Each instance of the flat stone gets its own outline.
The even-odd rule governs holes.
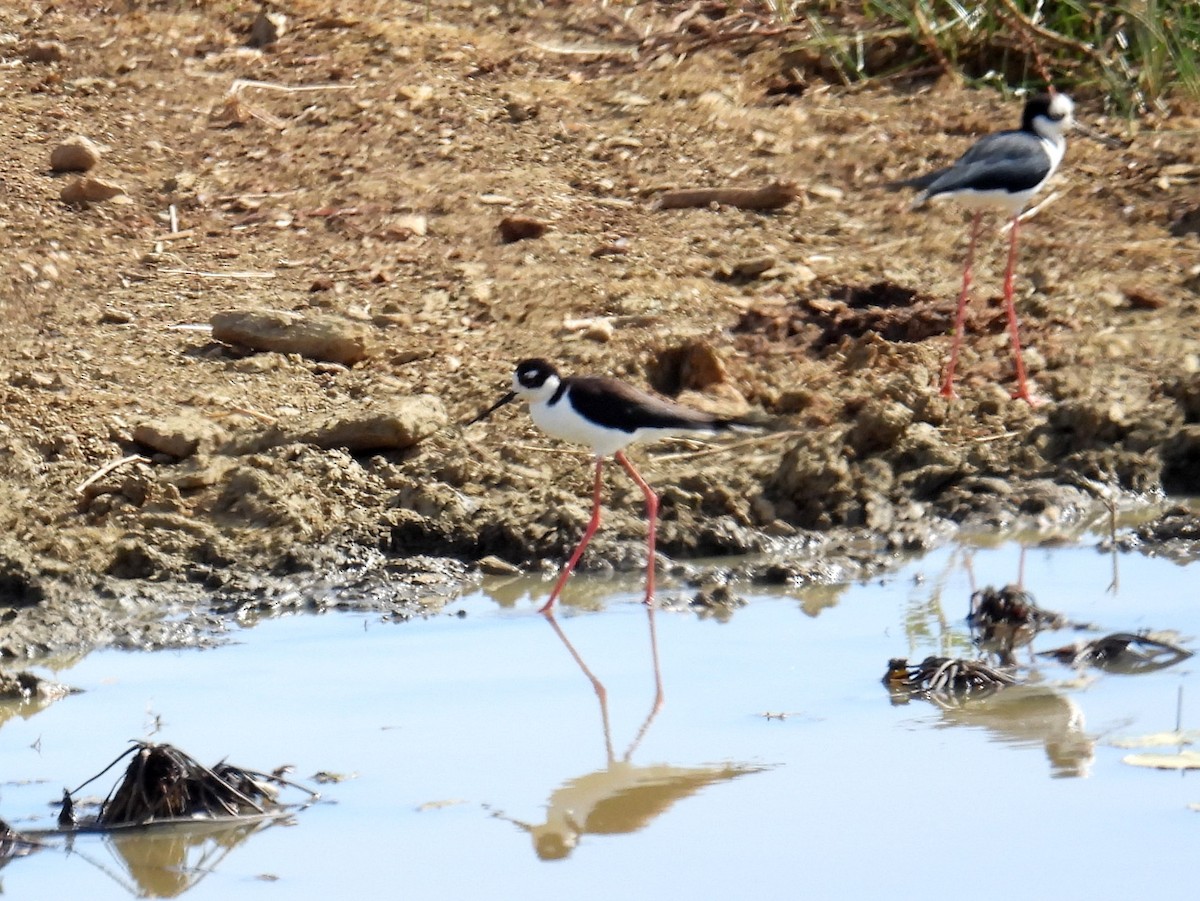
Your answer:
[[[226,437],[225,430],[200,415],[181,414],[141,423],[134,428],[132,436],[135,442],[153,450],[177,459],[184,459],[193,455],[201,448],[210,449]]]
[[[287,354],[294,353],[309,359],[338,363],[351,366],[369,356],[372,351],[369,331],[364,325],[329,315],[306,315],[277,311],[228,311],[215,314],[211,317],[212,336],[216,340],[257,350]]]
[[[123,187],[115,183],[105,180],[92,177],[81,177],[73,180],[64,187],[60,193],[60,198],[64,203],[73,204],[105,201],[126,193]]]
[[[375,404],[368,410],[345,413],[317,424],[312,428],[294,436],[292,440],[312,444],[325,449],[344,448],[354,452],[377,450],[405,450],[446,425],[448,419],[440,400],[427,394],[413,397],[397,398],[383,405]]]

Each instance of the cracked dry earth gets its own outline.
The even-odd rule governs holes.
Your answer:
[[[457,426],[504,391],[516,359],[549,356],[566,371],[613,374],[708,409],[765,416],[771,427],[722,451],[677,441],[637,452],[644,473],[663,491],[662,549],[673,558],[774,551],[765,578],[799,580],[882,565],[890,553],[929,546],[961,526],[1067,529],[1108,497],[1149,512],[1121,541],[1188,554],[1200,531],[1190,511],[1160,499],[1200,491],[1200,164],[1195,106],[1135,122],[1104,117],[1102,97],[1077,96],[1079,116],[1127,142],[1120,151],[1073,139],[1045,206],[1024,226],[1017,296],[1028,360],[1042,402],[1035,409],[1010,399],[1012,372],[998,299],[1005,238],[991,222],[981,242],[958,400],[938,397],[964,243],[964,215],[950,207],[918,212],[879,185],[955,158],[975,136],[1018,119],[1021,100],[935,81],[842,86],[813,71],[779,89],[798,63],[783,37],[640,55],[595,40],[602,5],[294,1],[276,42],[248,47],[254,15],[232,4],[59,2],[0,8],[0,295],[6,326],[0,342],[1,654],[20,657],[78,645],[158,646],[199,640],[224,617],[292,607],[367,604],[401,616],[444,601],[486,556],[490,567],[555,565],[575,541],[588,513],[587,457],[544,438],[515,408],[464,431]],[[640,492],[613,473],[604,528],[586,559],[592,566],[637,567],[642,533]],[[776,211],[658,207],[665,190],[792,183],[794,198]],[[122,193],[84,205],[60,199],[80,176],[50,171],[50,151],[73,135],[86,135],[101,151],[90,177]],[[644,33],[669,27],[674,4],[633,4],[627,20]]]

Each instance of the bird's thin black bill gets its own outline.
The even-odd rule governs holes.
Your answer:
[[[469,421],[464,423],[464,427],[473,425],[485,419],[498,409],[515,399],[517,393],[513,392],[508,392],[494,404]]]

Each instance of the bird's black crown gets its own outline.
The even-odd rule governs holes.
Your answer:
[[[1032,97],[1027,101],[1023,112],[1022,123],[1023,130],[1032,131],[1034,119],[1040,117],[1057,122],[1064,119],[1069,107],[1061,104],[1054,105],[1054,97],[1048,94],[1039,94]]]
[[[554,366],[544,359],[525,359],[517,364],[515,375],[517,382],[526,389],[536,389],[545,384],[552,376],[556,376],[557,372]]]

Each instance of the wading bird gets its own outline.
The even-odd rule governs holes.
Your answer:
[[[603,461],[612,455],[644,493],[647,507],[648,541],[646,604],[653,601],[655,573],[655,538],[659,498],[626,457],[622,449],[631,444],[680,434],[721,432],[744,424],[735,420],[724,419],[653,396],[616,379],[605,377],[562,377],[551,363],[541,359],[529,359],[519,362],[513,375],[512,390],[465,425],[475,424],[518,397],[528,401],[533,422],[551,436],[590,447],[596,458],[592,515],[581,540],[570,557],[541,612],[549,614],[600,522]]]
[[[965,311],[971,285],[973,259],[983,211],[996,208],[1011,217],[1011,237],[1004,283],[1004,300],[1015,362],[1017,389],[1013,396],[1031,402],[1021,350],[1017,318],[1013,298],[1013,281],[1017,251],[1020,214],[1034,194],[1050,179],[1062,160],[1066,145],[1064,132],[1073,125],[1073,102],[1066,94],[1056,93],[1032,97],[1025,105],[1020,128],[987,135],[975,143],[954,165],[914,178],[893,183],[890,188],[914,188],[920,191],[914,205],[918,207],[931,200],[954,199],[974,211],[955,320],[955,330],[948,364],[940,389],[942,396],[954,397],[953,381],[964,329]]]

